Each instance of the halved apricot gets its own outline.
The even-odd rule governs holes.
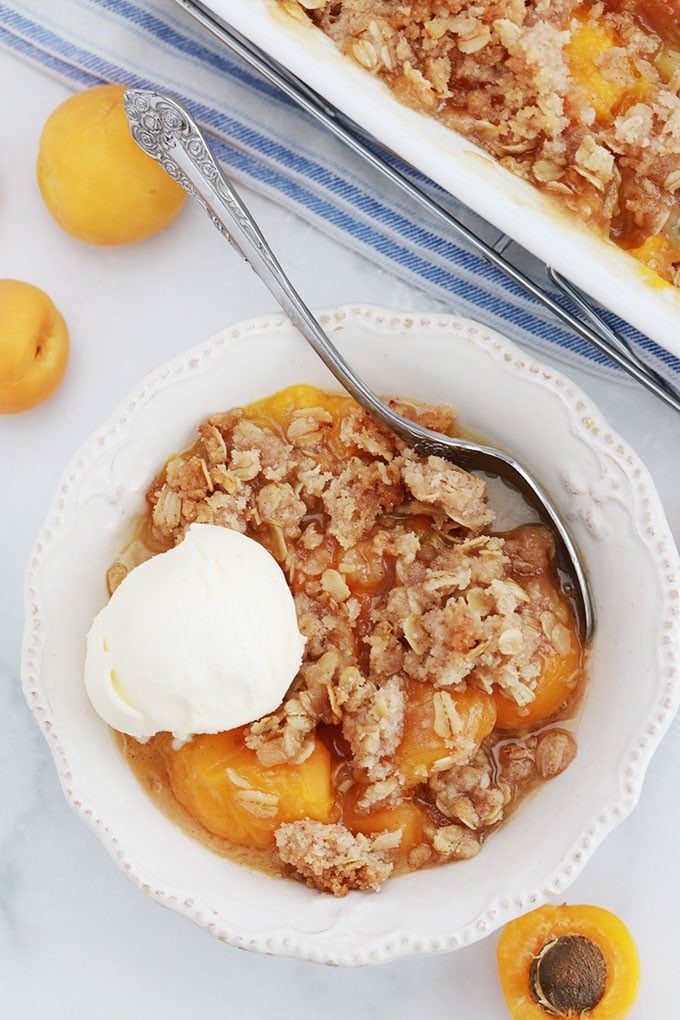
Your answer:
[[[262,426],[274,424],[285,431],[290,423],[294,413],[318,407],[334,416],[349,405],[351,399],[347,395],[333,394],[329,393],[309,384],[302,383],[289,386],[265,398],[252,402],[243,409],[247,417]]]
[[[546,1020],[548,1016],[569,1017],[587,1017],[591,1020],[620,1020],[628,1015],[637,995],[640,977],[640,965],[636,946],[625,924],[612,912],[596,905],[544,905],[508,923],[501,934],[497,947],[497,965],[501,987],[509,1010],[514,1020]]]
[[[541,723],[551,718],[569,702],[577,688],[582,666],[582,652],[577,640],[573,638],[571,648],[566,655],[553,654],[545,659],[543,669],[536,682],[534,699],[522,707],[499,690],[495,695],[495,701],[497,714],[496,723],[498,728],[510,730]]]
[[[196,736],[172,756],[170,763],[170,778],[174,793],[180,803],[205,829],[240,846],[265,847],[273,845],[275,829],[282,823],[308,818],[324,822],[335,821],[338,814],[331,777],[331,754],[322,742],[317,740],[313,754],[299,765],[287,764],[265,767],[260,763],[255,752],[245,745],[244,727],[222,733]]]
[[[427,812],[423,806],[412,800],[406,800],[394,806],[377,806],[366,811],[359,809],[358,802],[361,796],[361,788],[354,786],[342,797],[342,821],[353,833],[374,834],[386,831],[394,832],[401,829],[402,837],[399,850],[406,851],[422,842],[424,827],[428,820]]]
[[[494,696],[474,689],[459,692],[448,688],[438,688],[426,683],[412,683],[407,694],[403,737],[395,755],[397,768],[402,775],[405,789],[410,789],[427,780],[437,764],[452,759],[451,764],[468,757],[493,729],[496,721],[496,704]]]
[[[37,168],[39,187],[50,214],[67,233],[81,241],[97,245],[117,245],[135,242],[158,232],[175,219],[186,199],[186,192],[158,163],[141,149],[132,138],[123,104],[124,86],[111,84],[96,86],[70,96],[55,109],[45,123],[40,139]]]
[[[65,372],[69,354],[69,334],[65,321],[52,300],[43,290],[27,282],[11,279],[0,279],[0,414],[18,413],[33,408],[48,398],[61,382]]]

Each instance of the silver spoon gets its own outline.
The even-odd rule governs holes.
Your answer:
[[[457,437],[450,437],[427,429],[395,412],[372,392],[345,361],[291,284],[242,200],[223,172],[195,121],[183,106],[167,95],[147,90],[128,89],[124,95],[125,110],[133,138],[145,152],[160,162],[163,167],[207,212],[214,224],[262,280],[290,319],[342,386],[375,418],[423,456],[438,455],[467,470],[479,470],[499,477],[518,490],[555,532],[557,559],[568,580],[565,586],[574,599],[582,635],[586,641],[591,639],[594,627],[594,609],[592,596],[581,557],[554,503],[524,467],[504,452]]]

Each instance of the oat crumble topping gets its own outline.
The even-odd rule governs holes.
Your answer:
[[[378,890],[393,870],[393,866],[382,851],[393,848],[395,844],[394,834],[368,837],[360,833],[353,835],[344,825],[303,820],[281,825],[276,832],[276,845],[282,861],[292,867],[298,875],[315,887],[338,896],[344,896],[351,889],[367,889]]]
[[[597,231],[629,251],[672,284],[680,285],[680,5],[677,0],[432,0],[278,0],[291,14],[307,17],[349,57],[367,71],[382,78],[402,103],[434,116],[496,157],[504,167],[545,191]]]

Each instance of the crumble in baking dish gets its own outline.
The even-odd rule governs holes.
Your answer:
[[[490,153],[505,167],[548,194],[588,226],[626,250],[668,282],[680,286],[680,5],[677,0],[607,0],[597,3],[560,0],[278,0],[289,13],[309,19],[358,65],[385,81],[399,101],[440,120]]]

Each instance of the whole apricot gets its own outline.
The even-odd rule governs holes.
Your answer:
[[[1,279],[0,284],[0,413],[7,414],[28,410],[47,399],[61,382],[65,371],[69,352],[69,334],[64,320],[51,299],[45,292],[29,283],[11,279]]]
[[[54,110],[46,122],[40,138],[37,168],[38,183],[48,209],[59,225],[73,237],[94,245],[119,245],[138,241],[160,231],[176,217],[186,197],[183,188],[169,177],[159,164],[140,149],[130,134],[123,104],[124,86],[103,84],[73,95]]]

